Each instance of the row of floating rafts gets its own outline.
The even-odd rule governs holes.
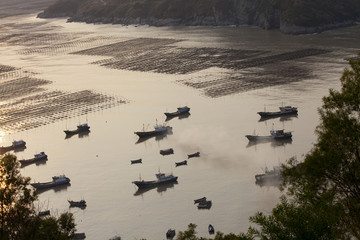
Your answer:
[[[174,150],[171,148],[168,149],[160,150],[160,154],[164,156],[167,155],[174,154]],[[200,156],[200,152],[195,152],[197,153],[189,154],[188,155],[188,159],[191,158],[195,157],[199,157]],[[187,165],[187,160],[186,160],[179,162],[175,162],[175,166]],[[139,159],[129,161],[132,163],[130,164],[137,164],[142,163],[142,159],[141,158]]]

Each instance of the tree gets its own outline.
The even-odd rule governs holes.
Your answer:
[[[318,110],[322,121],[316,130],[318,139],[312,150],[306,156],[303,163],[297,164],[296,159],[292,158],[287,163],[282,174],[284,178],[283,189],[287,189],[286,194],[281,197],[281,202],[272,210],[272,214],[267,216],[262,213],[258,213],[249,219],[261,227],[260,229],[250,228],[253,235],[262,239],[360,239],[360,52],[358,57],[349,61],[350,69],[346,68],[340,80],[342,86],[340,91],[330,90],[329,96],[323,98],[323,106]]]
[[[29,188],[30,178],[21,176],[19,169],[20,165],[15,156],[10,154],[6,154],[0,158],[0,239],[3,240],[56,239],[70,239],[76,229],[75,230],[74,216],[70,213],[62,213],[59,218],[53,217],[49,217],[43,218],[39,217],[34,206],[34,202],[37,198],[36,192]]]

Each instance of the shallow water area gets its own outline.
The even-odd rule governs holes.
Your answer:
[[[293,155],[301,161],[317,139],[313,132],[319,121],[317,110],[329,88],[339,89],[339,79],[347,63],[345,59],[355,56],[360,47],[360,42],[355,41],[360,32],[360,26],[334,30],[315,35],[289,36],[276,32],[247,27],[165,27],[102,25],[67,23],[65,19],[37,19],[33,15],[4,18],[0,24],[1,64],[12,68],[0,72],[1,106],[7,111],[1,113],[0,145],[7,146],[14,140],[22,139],[27,142],[27,148],[14,154],[20,159],[27,159],[43,150],[48,156],[46,163],[29,165],[21,169],[21,173],[36,182],[49,181],[52,176],[64,174],[71,179],[71,185],[42,192],[39,196],[39,205],[42,210],[50,209],[52,214],[69,211],[74,213],[78,232],[85,232],[88,239],[108,239],[116,235],[126,239],[164,239],[167,229],[185,230],[190,222],[197,224],[198,235],[208,237],[207,227],[210,223],[218,230],[225,233],[246,231],[250,225],[248,218],[258,211],[270,212],[277,202],[280,192],[276,186],[256,186],[254,175],[283,163]],[[190,116],[174,118],[166,122],[174,132],[162,138],[155,137],[139,142],[134,132],[144,129],[151,130],[155,124],[165,122],[164,112],[171,112],[184,105],[191,107]],[[140,192],[132,182],[139,179],[152,180],[158,171],[178,175],[178,182]],[[270,142],[250,144],[244,135],[250,134],[267,135],[272,128],[292,131],[292,142]],[[280,105],[298,106],[299,112],[297,116],[260,121],[258,111],[277,111]],[[78,124],[88,122],[91,132],[65,138],[64,129],[75,129]],[[209,210],[198,210],[193,200],[205,196],[214,203]],[[87,205],[86,209],[70,208],[67,200],[78,201],[85,198]],[[162,156],[159,151],[173,147],[174,154]],[[186,155],[200,151],[200,157],[188,159]],[[188,165],[175,167],[175,162],[188,160]],[[131,164],[131,160],[140,158],[143,164]],[[9,87],[17,85],[22,91]]]

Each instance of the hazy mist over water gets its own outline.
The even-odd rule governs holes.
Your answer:
[[[347,63],[346,59],[355,56],[359,50],[360,26],[334,30],[314,35],[288,36],[278,32],[249,27],[158,27],[66,23],[66,19],[36,19],[35,14],[10,17],[0,19],[0,64],[13,67],[12,71],[0,72],[1,108],[1,146],[9,145],[14,140],[24,139],[27,143],[27,149],[15,153],[19,159],[26,159],[41,151],[48,155],[48,162],[40,165],[33,164],[21,169],[21,173],[36,182],[49,181],[53,175],[66,174],[71,180],[71,186],[47,190],[39,195],[41,210],[50,209],[55,215],[67,210],[74,213],[78,232],[85,232],[88,239],[106,239],[118,235],[125,239],[164,239],[167,229],[186,230],[188,223],[196,223],[199,236],[208,237],[207,227],[210,223],[218,230],[225,233],[246,231],[250,225],[248,218],[258,211],[270,212],[277,202],[280,193],[277,187],[256,185],[254,175],[281,164],[294,155],[300,162],[316,140],[314,131],[319,121],[317,110],[329,88],[339,89],[339,79]],[[184,105],[190,106],[190,115],[185,118],[174,118],[167,122],[174,132],[161,139],[151,138],[140,143],[134,132],[165,121],[164,111],[171,112]],[[132,181],[140,179],[153,180],[158,170],[178,176],[178,183],[139,192]],[[268,135],[272,128],[292,131],[293,139],[287,143],[269,142],[250,145],[245,135],[249,134]],[[280,105],[292,105],[299,108],[298,117],[281,118],[259,121],[258,111],[276,111]],[[63,130],[72,129],[86,121],[91,127],[89,135],[66,138]],[[214,202],[210,210],[198,210],[193,200],[205,196]],[[67,200],[87,200],[87,209],[70,208]],[[201,157],[188,159],[188,166],[175,167],[175,163],[187,159],[187,155],[198,151]],[[174,155],[161,156],[159,150],[173,147]],[[142,158],[143,164],[130,165],[130,160]],[[5,83],[16,83],[21,91],[15,91]]]

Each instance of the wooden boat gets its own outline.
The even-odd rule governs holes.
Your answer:
[[[56,186],[70,183],[70,179],[64,175],[59,175],[61,176],[55,176],[51,178],[54,179],[50,182],[38,183],[31,183],[32,186],[37,189],[42,189],[54,187]]]
[[[168,149],[160,150],[160,154],[163,155],[169,155],[174,153],[174,150],[171,148]]]
[[[138,181],[133,181],[134,184],[138,186],[138,188],[145,188],[157,186],[163,184],[177,181],[178,177],[171,174],[167,175],[159,172],[160,173],[155,174],[157,179],[156,180],[146,181],[142,180]]]
[[[210,224],[209,223],[208,230],[209,234],[214,234],[215,232],[214,227]]]
[[[166,238],[169,239],[173,239],[176,234],[175,230],[173,229],[169,229],[166,233]]]
[[[50,215],[50,210],[46,210],[44,211],[40,211],[38,214],[38,216],[46,216]]]
[[[171,118],[184,114],[188,114],[190,110],[190,108],[186,106],[182,107],[177,108],[177,111],[175,112],[167,112],[163,113],[165,114],[167,118]]]
[[[194,200],[194,204],[195,204],[206,201],[206,197],[204,197]]]
[[[83,132],[89,131],[90,127],[87,123],[82,124],[78,125],[76,130],[64,130],[64,131],[66,135],[67,136],[71,136],[75,134],[77,134]]]
[[[20,149],[21,148],[25,148],[26,146],[26,142],[22,140],[17,140],[19,141],[14,141],[13,140],[12,145],[3,147],[0,147],[0,153],[2,153],[2,154],[12,150]]]
[[[133,164],[142,163],[142,159],[139,159],[135,160],[131,160],[131,164]]]
[[[47,155],[43,152],[38,153],[40,154],[36,154],[35,153],[34,158],[25,160],[19,160],[19,163],[20,161],[22,167],[39,161],[42,160],[47,160]]]
[[[200,202],[199,201],[198,207],[197,205],[198,209],[210,209],[212,205],[212,201],[211,200],[207,201],[208,200]]]
[[[200,152],[195,152],[197,153],[190,154],[189,153],[188,158],[199,157],[200,156]]]
[[[262,112],[258,112],[259,115],[263,118],[269,118],[281,116],[286,115],[296,115],[298,112],[297,107],[287,106],[283,106],[285,107],[279,107],[280,111],[272,112],[265,112],[267,111]]]
[[[172,127],[164,125],[166,124],[160,125],[158,125],[158,124],[154,126],[154,130],[150,131],[145,131],[143,128],[143,131],[133,132],[141,138],[145,138],[154,136],[166,134],[166,133],[171,132],[172,128]]]
[[[179,166],[183,165],[187,165],[187,160],[186,160],[179,162],[175,162],[176,167]]]
[[[68,200],[68,201],[70,205],[70,207],[75,207],[84,208],[88,205],[86,205],[86,201],[84,200],[76,201]]]

